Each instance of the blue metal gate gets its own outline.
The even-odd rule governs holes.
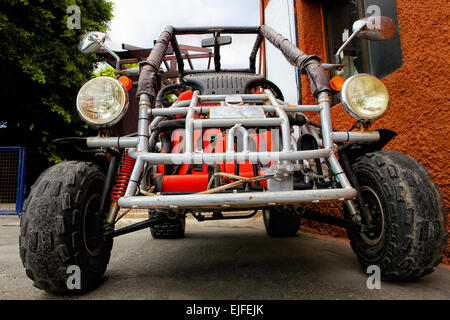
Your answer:
[[[17,215],[21,215],[25,191],[25,149],[22,147],[0,147],[0,215],[10,214]]]

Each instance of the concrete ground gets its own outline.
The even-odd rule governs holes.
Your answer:
[[[413,283],[381,283],[381,289],[369,290],[366,285],[368,276],[362,269],[348,244],[301,232],[294,238],[273,239],[265,235],[262,217],[258,215],[251,219],[199,223],[191,218],[187,220],[186,238],[179,240],[154,240],[146,229],[115,238],[111,259],[102,284],[99,288],[82,296],[61,297],[48,294],[32,286],[32,282],[26,277],[18,252],[19,218],[14,216],[0,216],[0,299],[156,299],[199,300],[222,299],[226,300],[247,299],[273,300],[334,299],[450,299],[450,268],[439,267],[431,274]],[[143,218],[124,218],[120,226],[136,222]]]

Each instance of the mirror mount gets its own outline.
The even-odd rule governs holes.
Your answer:
[[[224,45],[232,44],[232,40],[231,36],[221,36],[220,34],[222,30],[218,29],[212,29],[210,30],[213,34],[213,38],[207,38],[202,40],[201,43],[202,48],[213,47],[214,49],[214,59],[215,71],[218,72],[221,70],[220,61],[220,47]]]
[[[121,60],[119,56],[111,49],[107,46],[103,44],[101,46],[110,54],[116,59],[116,68],[115,66],[116,71],[119,71],[121,68]]]
[[[107,35],[103,33],[99,32],[89,32],[82,37],[78,46],[78,50],[83,53],[97,52],[98,54],[100,48],[104,49],[116,59],[116,70],[120,70],[120,57],[110,48],[104,43],[107,37]]]
[[[367,23],[366,22],[362,20],[357,20],[353,25],[353,32],[352,34],[344,43],[338,50],[335,55],[335,63],[338,64],[342,64],[342,55],[344,50],[353,40],[357,35],[367,27]]]

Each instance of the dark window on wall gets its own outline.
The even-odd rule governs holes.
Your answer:
[[[369,69],[370,73],[380,78],[383,78],[392,73],[402,66],[402,53],[399,33],[398,29],[397,8],[395,0],[363,0],[364,12],[370,12],[369,16],[373,14],[374,10],[378,10],[377,7],[380,8],[380,15],[392,18],[396,23],[396,32],[392,39],[385,41],[366,41],[368,50],[368,55],[370,58]]]
[[[344,42],[351,34],[351,28],[354,21],[358,20],[361,15],[361,11],[360,1],[356,0],[333,0],[329,1],[324,1],[324,23],[326,32],[325,36],[327,47],[328,62],[334,62],[334,55]],[[345,79],[355,74],[368,72],[367,51],[366,46],[360,38],[355,38],[344,51],[344,58],[342,62],[345,66],[344,70],[340,73]]]
[[[391,17],[397,23],[397,31],[393,38],[387,41],[380,42],[363,40],[359,38],[354,39],[344,51],[344,57],[343,62],[346,66],[340,74],[346,78],[358,73],[369,73],[381,78],[383,78],[398,69],[402,64],[402,56],[400,40],[398,29],[397,13],[395,0],[324,0],[323,4],[324,14],[325,36],[327,47],[327,51],[328,61],[332,62],[335,54],[346,38],[351,35],[353,22],[361,18],[375,15],[381,15]]]

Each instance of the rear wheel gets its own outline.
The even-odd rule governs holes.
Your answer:
[[[441,195],[436,185],[431,181],[428,171],[414,159],[398,152],[392,151],[382,151],[364,155],[353,165],[353,169],[360,185],[361,194],[369,215],[369,219],[365,224],[367,228],[362,233],[348,228],[347,232],[353,249],[364,268],[373,265],[377,265],[381,268],[382,279],[394,281],[409,281],[423,276],[432,272],[434,267],[439,264],[442,258],[442,252],[447,242],[446,223],[446,216]]]
[[[263,218],[266,231],[269,236],[276,237],[285,237],[294,236],[298,232],[300,225],[301,221],[300,216],[296,211],[286,206],[284,207],[274,207],[268,208],[263,210]]]
[[[163,218],[166,220],[150,227],[151,236],[155,239],[176,239],[183,238],[185,234],[185,216],[175,215],[172,216],[170,211],[166,209],[153,209],[149,211],[149,219],[156,218]]]

